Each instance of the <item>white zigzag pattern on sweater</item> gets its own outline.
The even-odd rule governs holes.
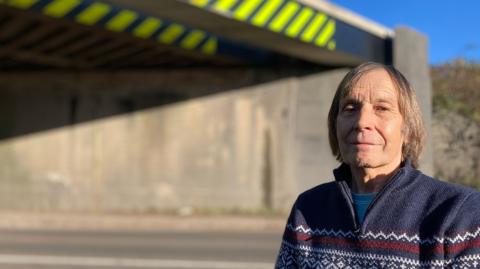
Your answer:
[[[380,239],[384,240],[401,241],[406,241],[411,243],[424,244],[431,244],[438,243],[442,244],[446,242],[453,244],[473,239],[480,237],[480,227],[478,227],[476,231],[472,232],[466,232],[462,234],[458,234],[454,237],[437,237],[422,239],[417,235],[410,236],[405,233],[400,234],[396,234],[392,232],[387,234],[381,232],[375,233],[370,231],[362,235],[358,236],[358,238],[363,239]],[[287,228],[293,231],[316,236],[329,236],[349,238],[355,238],[354,232],[350,231],[318,229],[314,229],[306,228],[302,225],[294,226],[288,223]]]
[[[368,267],[383,268],[442,268],[446,266],[453,268],[476,268],[480,263],[480,254],[460,256],[458,258],[446,260],[435,260],[423,261],[390,255],[384,255],[369,253],[357,253],[332,249],[314,248],[307,246],[295,246],[283,240],[277,263],[276,268],[290,268],[296,264],[302,264],[301,268],[364,268],[367,264]]]
[[[353,232],[351,231],[345,232],[341,230],[336,231],[332,229],[329,230],[323,229],[320,230],[318,229],[313,230],[309,228],[306,228],[301,225],[294,227],[293,225],[289,224],[287,226],[288,230],[289,229],[296,232],[300,232],[305,234],[317,236],[332,236],[336,237],[353,238],[355,237]]]

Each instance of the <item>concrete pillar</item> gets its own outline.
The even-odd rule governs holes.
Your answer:
[[[433,161],[432,138],[432,93],[430,73],[428,58],[428,38],[422,34],[407,27],[400,27],[395,30],[395,35],[393,47],[393,60],[394,66],[402,72],[416,90],[418,100],[420,105],[427,134],[425,147],[421,156],[420,164],[420,168],[425,174],[433,175]]]
[[[337,86],[348,71],[347,68],[319,73],[304,77],[298,79],[298,89],[296,121],[295,139],[296,159],[296,169],[295,176],[297,179],[298,191],[302,192],[317,185],[334,180],[332,170],[337,167],[339,163],[332,154],[330,149],[328,135],[328,114]]]

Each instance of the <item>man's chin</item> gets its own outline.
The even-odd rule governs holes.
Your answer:
[[[359,168],[376,168],[380,166],[381,166],[381,161],[375,156],[378,156],[378,153],[369,153],[367,154],[363,152],[357,152],[355,153],[347,156],[344,160],[345,162],[351,166],[353,166]]]
[[[357,157],[351,164],[358,168],[374,168],[378,166],[371,159],[367,158],[361,158]]]
[[[360,160],[358,161],[357,161],[355,165],[357,166],[355,167],[362,168],[375,168],[376,166],[371,163],[372,162]]]

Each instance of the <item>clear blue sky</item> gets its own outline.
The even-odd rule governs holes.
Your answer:
[[[474,0],[442,1],[422,0],[410,0],[394,1],[382,0],[331,0],[330,2],[350,10],[385,26],[391,28],[402,25],[408,26],[428,36],[429,40],[429,55],[431,64],[439,64],[460,57],[473,61],[480,62],[480,0]]]

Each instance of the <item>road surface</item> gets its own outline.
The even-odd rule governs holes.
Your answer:
[[[57,230],[5,230],[0,230],[0,268],[17,269],[35,268],[46,269],[56,269],[117,268],[121,269],[136,268],[158,268],[231,269],[263,269],[272,268],[280,244],[281,236],[278,232],[227,232],[203,231],[191,232],[167,231],[79,231]]]

